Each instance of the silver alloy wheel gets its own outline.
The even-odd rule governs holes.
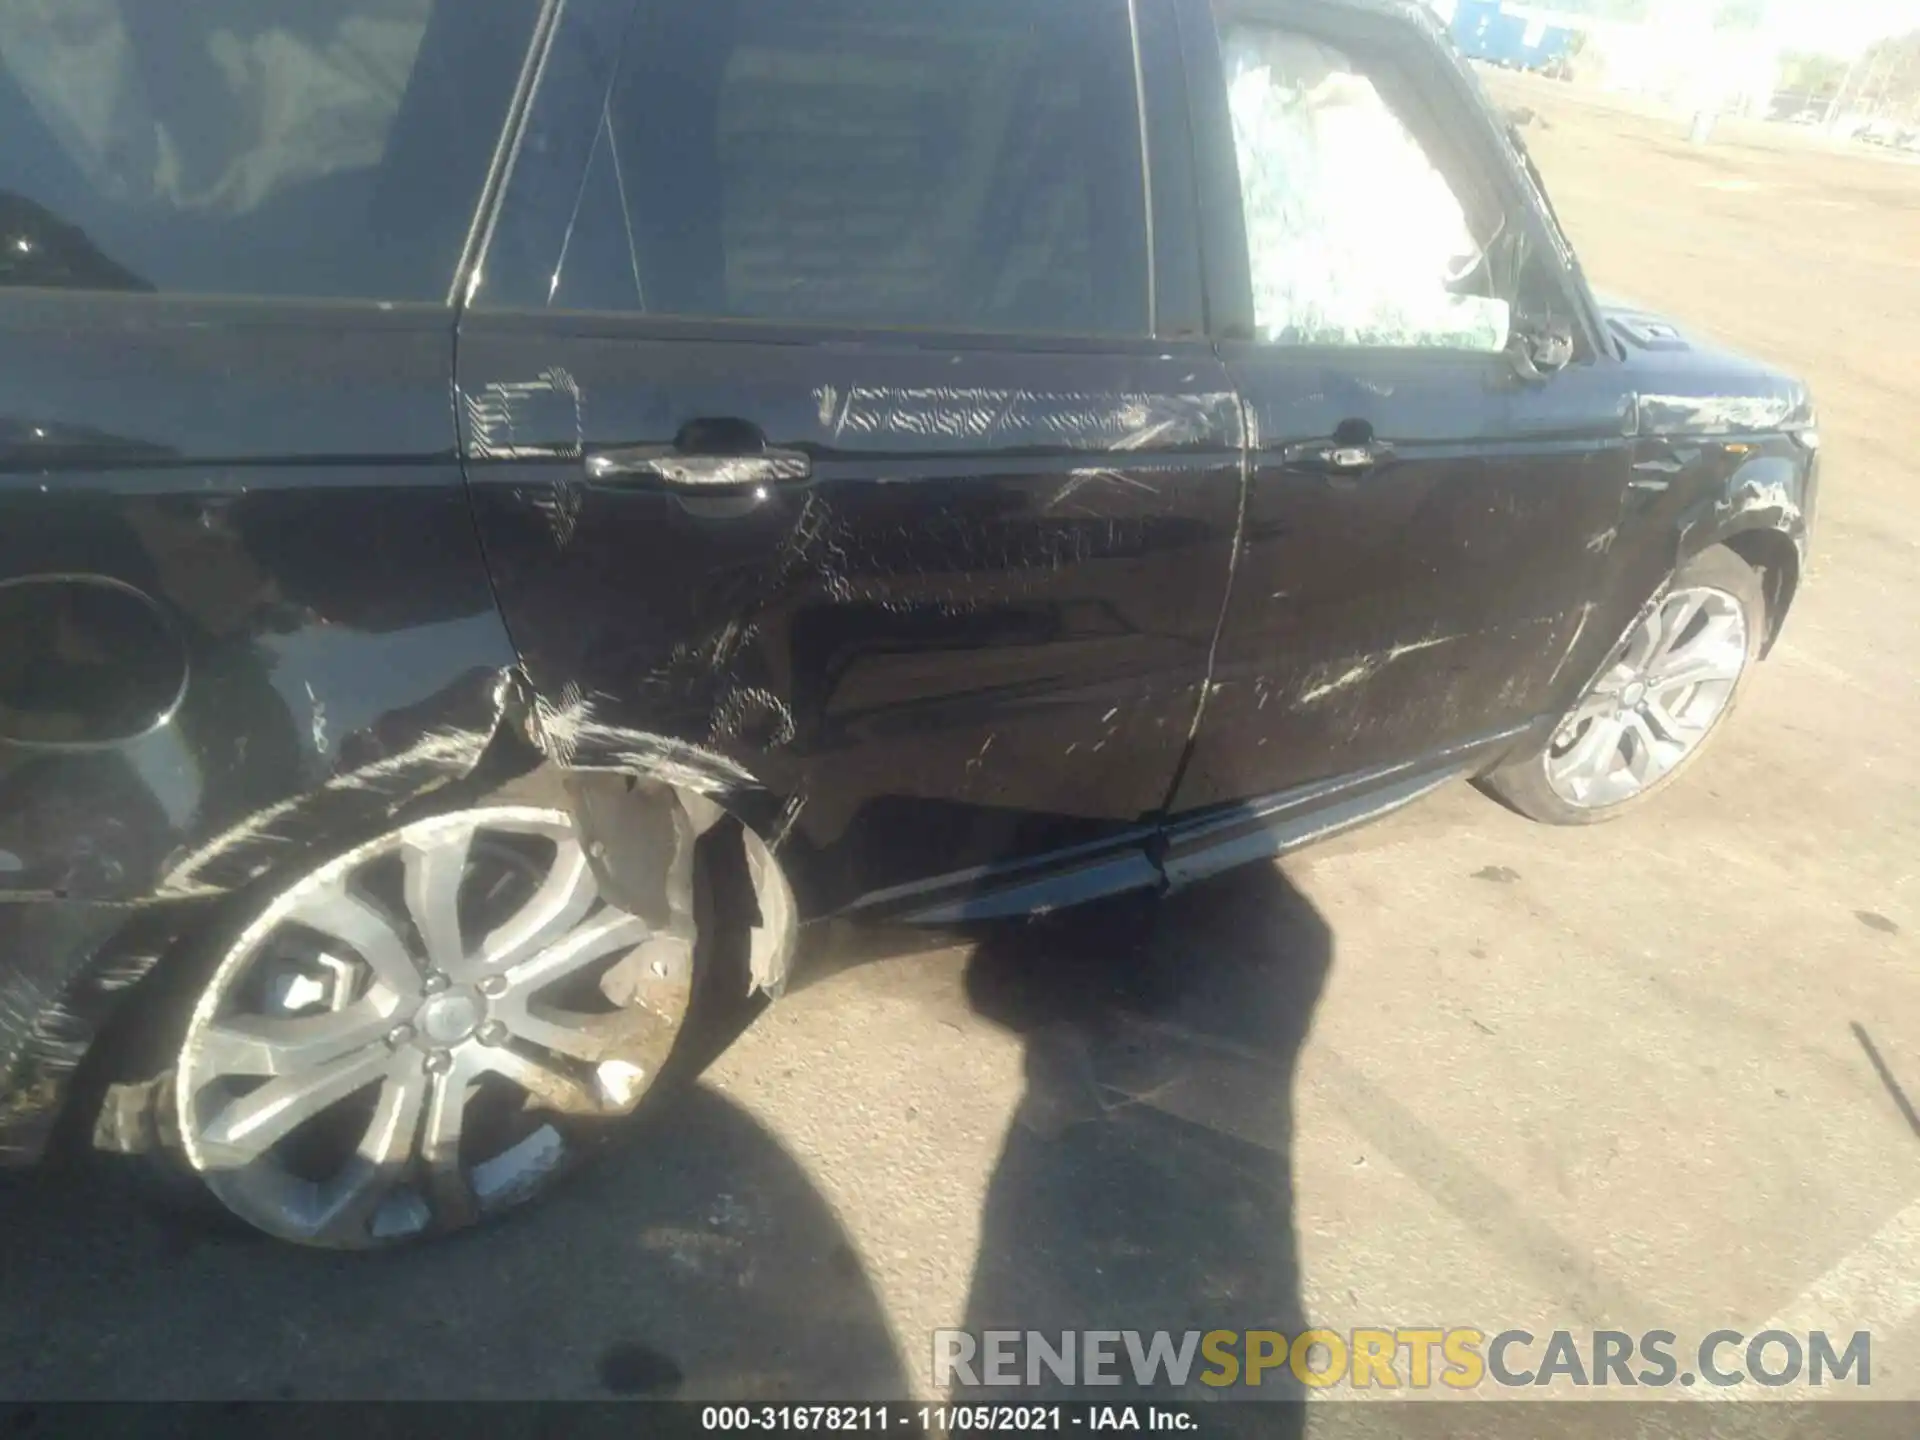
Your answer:
[[[1698,748],[1725,711],[1748,660],[1749,633],[1745,614],[1737,597],[1715,587],[1696,586],[1673,590],[1636,628],[1617,657],[1563,721],[1545,756],[1546,777],[1554,794],[1570,805],[1595,810],[1631,799],[1662,779]]]
[[[228,1209],[261,1230],[307,1244],[357,1249],[460,1226],[526,1199],[560,1171],[572,1147],[562,1116],[615,1116],[633,1109],[670,1048],[690,998],[691,947],[604,901],[567,813],[539,806],[501,805],[421,820],[343,855],[281,893],[224,954],[188,1025],[175,1088],[180,1138],[189,1162]]]

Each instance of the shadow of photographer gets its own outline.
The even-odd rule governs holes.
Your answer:
[[[1293,1072],[1332,958],[1332,936],[1324,920],[1275,865],[1250,868],[1163,900],[1127,898],[1000,930],[983,938],[967,970],[967,994],[980,1014],[1024,1037],[1026,1086],[989,1187],[965,1322],[968,1331],[1040,1332],[1057,1349],[1062,1331],[1139,1331],[1142,1346],[1163,1330],[1180,1346],[1186,1332],[1273,1330],[1292,1336],[1304,1328],[1290,1165]],[[1029,1382],[1030,1343],[1020,1345],[1019,1390],[960,1383],[956,1395],[1004,1400],[1299,1399],[1302,1389],[1284,1365],[1265,1371],[1254,1388],[1192,1347],[1184,1383],[1170,1386],[1165,1369],[1141,1386],[1125,1342],[1110,1339],[1112,1383],[1064,1383],[1043,1364]]]

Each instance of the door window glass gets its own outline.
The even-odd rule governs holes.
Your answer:
[[[1262,339],[1304,345],[1435,347],[1498,351],[1508,342],[1510,315],[1506,300],[1472,292],[1483,287],[1485,245],[1472,234],[1465,208],[1414,133],[1382,96],[1373,79],[1342,50],[1270,25],[1231,23],[1223,27],[1222,42],[1252,272],[1256,326]]]
[[[970,0],[964,5],[905,4],[895,0],[714,0],[698,5],[642,0],[612,98],[600,119],[558,261],[525,263],[527,285],[490,272],[486,302],[817,324],[1093,334],[1145,333],[1148,323],[1144,190],[1131,30],[1126,0]]]
[[[0,0],[0,286],[444,300],[529,34],[537,0],[200,0],[182,5],[140,0]]]

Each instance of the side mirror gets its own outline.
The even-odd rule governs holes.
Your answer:
[[[1574,355],[1572,326],[1564,320],[1550,318],[1543,321],[1523,322],[1516,325],[1509,339],[1507,353],[1516,371],[1523,380],[1535,383],[1542,382],[1571,363]]]

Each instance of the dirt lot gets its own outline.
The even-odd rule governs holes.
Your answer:
[[[588,1396],[612,1392],[838,1397],[927,1391],[930,1329],[950,1324],[1143,1328],[1445,1325],[1678,1331],[1684,1345],[1716,1327],[1872,1330],[1872,1394],[1920,1396],[1920,1125],[1904,1097],[1920,1098],[1920,550],[1920,167],[1754,126],[1726,125],[1706,148],[1686,144],[1684,118],[1601,107],[1558,85],[1505,81],[1501,91],[1545,117],[1526,133],[1598,289],[1674,314],[1813,379],[1829,452],[1813,582],[1719,752],[1658,807],[1594,831],[1537,829],[1459,786],[1359,836],[1179,899],[1157,915],[1123,911],[1004,929],[973,943],[822,936],[798,987],[711,1066],[693,1098],[537,1215],[416,1254],[356,1261],[190,1234],[148,1221],[115,1194],[44,1176],[0,1189],[0,1393],[12,1395]]]

